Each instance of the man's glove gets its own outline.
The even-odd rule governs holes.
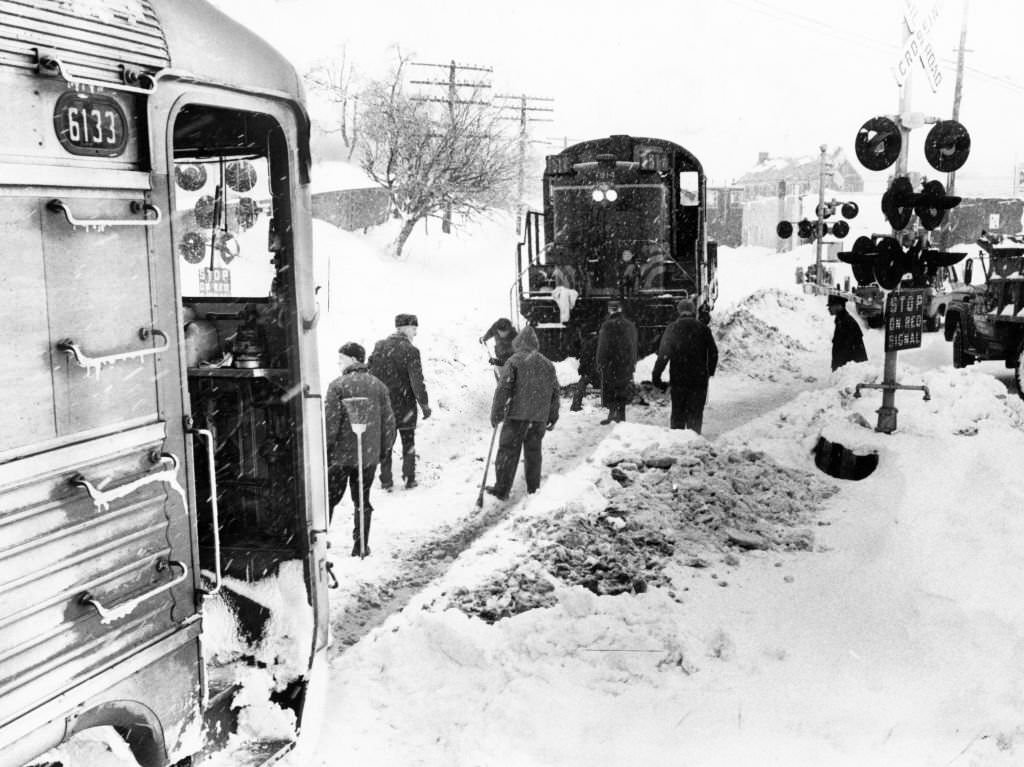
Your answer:
[[[546,426],[546,430],[549,431],[553,430],[557,421],[557,419],[553,421],[549,421]]]
[[[493,365],[494,366],[502,366],[502,364],[498,359],[494,357],[490,357],[489,360],[489,364]]]
[[[486,341],[485,341],[484,337],[480,337],[478,340],[480,344],[486,345]]]
[[[667,390],[668,384],[664,382],[660,380],[652,380],[652,384],[656,387],[663,392]]]
[[[428,406],[423,406],[422,411],[423,409],[423,419],[425,420],[429,418],[432,412],[431,408]]]

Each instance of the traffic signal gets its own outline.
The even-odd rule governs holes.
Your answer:
[[[855,152],[859,161],[869,170],[878,171],[884,170],[893,164],[899,156],[902,144],[902,139],[899,128],[893,119],[883,116],[868,119],[858,131],[855,140]]]
[[[922,190],[915,203],[914,210],[918,217],[922,227],[928,230],[932,230],[941,225],[947,211],[961,203],[961,198],[957,196],[946,195],[945,190],[942,183],[936,180],[931,180],[924,183]]]
[[[838,239],[844,239],[849,233],[850,227],[846,221],[838,221],[830,224],[823,220],[833,216],[838,209],[844,218],[855,218],[860,209],[855,202],[841,202],[836,200],[819,203],[816,207],[816,213],[821,222],[821,230],[823,238],[830,233]],[[815,240],[817,236],[817,220],[811,220],[805,218],[797,222],[796,232],[802,240]],[[775,229],[780,239],[787,239],[792,236],[794,229],[792,221],[780,221]]]

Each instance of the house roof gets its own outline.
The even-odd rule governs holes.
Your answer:
[[[760,182],[769,182],[787,178],[816,178],[819,172],[820,154],[793,157],[770,157],[759,163],[736,180],[736,184],[748,184]],[[830,154],[826,153],[826,162],[833,166],[833,176],[848,174],[858,175],[849,162],[841,148],[837,148]]]

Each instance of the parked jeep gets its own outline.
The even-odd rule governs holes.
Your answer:
[[[980,247],[979,260],[986,280],[983,285],[972,286],[973,259],[968,259],[964,266],[966,286],[953,297],[946,311],[945,339],[952,343],[953,366],[958,368],[983,360],[1003,360],[1007,368],[1014,369],[1016,383],[1020,392],[1024,348],[1024,235],[1005,236],[984,234],[976,241]]]

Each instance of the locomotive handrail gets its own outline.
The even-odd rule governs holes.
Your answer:
[[[182,583],[188,577],[188,568],[184,563],[176,560],[166,560],[161,558],[156,561],[156,569],[159,573],[168,568],[178,567],[182,570],[181,575],[142,594],[113,607],[106,607],[87,590],[79,596],[79,602],[93,607],[100,616],[101,622],[108,623],[126,616],[132,612],[141,603]]]
[[[168,336],[162,331],[156,328],[151,329],[143,327],[139,331],[139,335],[142,340],[146,340],[151,336],[159,336],[164,340],[161,345],[134,351],[117,353],[99,357],[91,357],[85,353],[75,341],[69,338],[62,339],[56,344],[57,349],[66,353],[78,366],[86,368],[99,370],[104,365],[113,364],[120,361],[135,358],[141,362],[145,357],[155,355],[167,350],[169,346]]]
[[[122,76],[125,82],[121,83],[78,77],[70,72],[67,65],[53,52],[36,49],[36,57],[37,71],[43,74],[59,77],[72,87],[80,87],[101,88],[146,95],[154,93],[156,89],[157,79],[151,75],[126,66],[122,65]],[[131,81],[148,83],[144,86],[130,85]]]
[[[205,441],[207,449],[207,463],[214,547],[214,587],[210,590],[203,591],[208,597],[218,594],[222,585],[221,562],[221,552],[218,495],[215,460],[215,440],[212,430],[190,427],[189,431],[202,437]]]
[[[100,510],[106,510],[112,501],[125,496],[143,486],[157,482],[177,483],[177,471],[179,464],[179,460],[173,453],[160,453],[156,458],[155,462],[161,464],[170,462],[170,467],[162,469],[126,483],[112,488],[102,489],[95,486],[81,474],[76,474],[69,479],[70,483],[85,490],[92,500],[95,507]]]
[[[162,213],[157,205],[147,202],[131,201],[130,210],[134,213],[143,212],[144,216],[142,219],[77,219],[64,201],[59,199],[52,199],[47,204],[47,209],[55,213],[62,213],[72,226],[81,226],[91,229],[102,230],[109,226],[141,226],[152,227],[160,223],[162,219]],[[146,218],[145,214],[151,212],[155,213],[155,218]]]

